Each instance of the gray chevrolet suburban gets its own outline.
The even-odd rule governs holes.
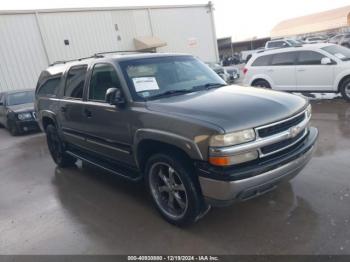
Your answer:
[[[299,173],[310,160],[318,134],[317,128],[310,127],[311,107],[307,100],[295,95],[263,89],[227,85],[218,75],[202,62],[190,55],[145,53],[126,53],[114,54],[100,53],[89,58],[55,63],[41,73],[36,89],[35,109],[40,127],[46,132],[48,147],[54,161],[60,167],[73,166],[78,159],[104,169],[111,173],[133,181],[144,181],[158,211],[169,222],[180,226],[192,223],[207,213],[211,206],[224,206],[236,201],[244,201],[274,189],[280,182],[289,180]]]

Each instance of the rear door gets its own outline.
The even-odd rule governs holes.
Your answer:
[[[297,89],[296,82],[295,70],[296,52],[292,51],[293,52],[287,52],[277,53],[272,56],[270,67],[266,69],[266,74],[273,80],[274,84],[274,90],[294,91]]]
[[[298,51],[298,57],[296,67],[296,75],[298,90],[303,91],[332,91],[333,87],[334,79],[334,71],[336,64],[323,65],[321,62],[322,58],[327,56],[315,51],[307,50],[305,51]]]
[[[60,102],[58,115],[61,126],[65,140],[80,146],[85,147],[85,122],[84,114],[83,109],[84,111],[83,93],[85,82],[86,75],[87,71],[87,65],[72,66],[67,73],[65,84],[63,92],[63,96]]]

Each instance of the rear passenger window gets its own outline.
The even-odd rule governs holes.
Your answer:
[[[67,77],[66,84],[64,92],[64,96],[67,97],[78,99],[82,99],[85,80],[87,70],[87,66],[77,66],[70,68]]]
[[[287,44],[284,43],[286,42],[280,41],[274,41],[276,42],[272,42],[268,43],[268,48],[275,48],[282,47]]]
[[[320,65],[321,63],[322,58],[326,57],[325,56],[317,52],[311,51],[300,51],[298,57],[298,65]]]
[[[117,75],[114,69],[111,65],[105,64],[96,64],[93,69],[93,72],[91,78],[89,90],[89,100],[105,101],[105,99],[106,91],[110,88],[114,87],[115,88],[121,88],[121,86]]]
[[[268,66],[270,62],[271,58],[271,55],[267,55],[259,57],[252,63],[252,66]]]
[[[271,63],[271,65],[276,66],[280,66],[293,65],[295,64],[296,56],[296,52],[283,52],[285,53],[281,53],[273,55]]]
[[[59,84],[61,80],[61,76],[63,75],[59,75],[52,78],[48,79],[39,87],[37,95],[40,97],[45,96],[56,96],[57,89]]]

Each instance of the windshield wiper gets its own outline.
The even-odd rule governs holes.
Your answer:
[[[148,98],[149,99],[160,98],[166,96],[177,94],[182,94],[194,92],[196,90],[188,89],[181,89],[177,90],[171,90],[155,95]]]
[[[207,90],[213,88],[218,88],[224,86],[226,86],[226,84],[218,83],[207,83],[203,85],[194,86],[192,89],[198,90],[199,89],[205,89]]]

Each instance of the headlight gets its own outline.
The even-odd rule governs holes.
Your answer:
[[[312,114],[312,108],[311,104],[309,104],[306,110],[307,119],[308,118],[310,118]]]
[[[27,120],[32,118],[32,117],[31,113],[21,113],[17,115],[18,119],[21,120]]]
[[[209,157],[209,163],[213,165],[220,166],[228,166],[242,163],[250,161],[257,159],[259,155],[258,152],[259,151],[250,151],[248,152],[247,152],[235,155],[229,156]]]
[[[211,137],[210,142],[210,146],[213,147],[223,147],[241,144],[246,142],[253,141],[255,138],[255,133],[253,129],[248,129],[246,130],[240,131],[232,133],[230,133],[222,135],[215,135]]]

